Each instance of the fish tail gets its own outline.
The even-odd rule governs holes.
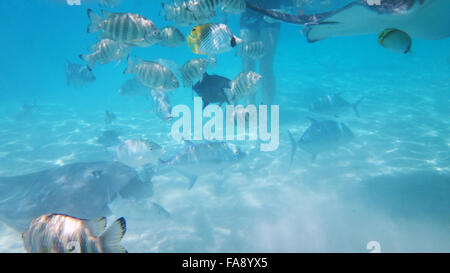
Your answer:
[[[291,145],[291,151],[290,160],[290,164],[292,164],[296,151],[297,147],[297,144],[293,136],[289,130],[288,129],[288,134],[290,139]]]
[[[121,245],[120,247],[120,242],[124,235],[126,231],[126,222],[123,217],[116,220],[99,238],[100,244],[103,252],[108,253],[125,253],[127,252]]]
[[[104,20],[97,14],[91,9],[88,9],[87,12],[88,16],[90,20],[90,23],[87,30],[88,33],[94,33],[100,31],[103,25]]]
[[[79,58],[82,60],[86,62],[89,68],[93,68],[95,66],[96,60],[97,59],[95,59],[93,54],[87,55],[89,54],[81,54],[80,53]]]
[[[360,118],[360,114],[358,108],[359,104],[363,101],[365,97],[362,97],[362,98],[357,101],[357,102],[352,105],[352,107],[357,117]]]
[[[128,65],[126,69],[123,73],[126,74],[132,74],[137,72],[136,64],[133,61],[130,55],[128,55],[127,60]]]

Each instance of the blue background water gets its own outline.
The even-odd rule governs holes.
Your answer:
[[[174,172],[154,177],[155,194],[152,198],[167,209],[172,215],[171,220],[161,219],[141,204],[123,201],[113,204],[113,217],[126,216],[129,228],[122,244],[130,251],[170,252],[175,251],[304,251],[308,252],[339,251],[366,252],[366,244],[373,240],[380,242],[383,251],[450,251],[450,40],[428,41],[414,40],[412,54],[404,55],[391,52],[379,46],[375,35],[329,39],[309,45],[296,26],[284,24],[282,29],[276,56],[275,68],[278,85],[276,103],[280,105],[280,148],[275,152],[254,154],[251,158],[226,172],[224,180],[215,174],[200,178],[194,190],[186,191],[187,180]],[[79,63],[78,54],[87,52],[87,47],[96,42],[97,35],[85,33],[88,23],[86,8],[100,9],[93,1],[77,6],[68,6],[62,1],[36,1],[1,1],[0,92],[0,176],[17,175],[78,161],[115,160],[114,154],[94,142],[104,129],[104,111],[109,110],[117,114],[119,119],[116,125],[125,131],[128,137],[147,137],[174,151],[182,145],[170,138],[170,125],[161,122],[151,111],[150,105],[145,99],[118,96],[118,88],[132,76],[121,74],[127,64],[95,66],[96,82],[84,88],[73,88],[66,85],[64,66],[66,59]],[[289,165],[290,146],[286,131],[290,129],[297,138],[309,126],[307,106],[317,95],[342,92],[343,97],[352,102],[366,96],[360,107],[361,119],[349,112],[341,118],[353,131],[357,137],[351,144],[319,157],[313,164],[304,153],[297,152],[293,166]],[[196,56],[185,46],[174,49],[157,45],[149,48],[133,48],[132,53],[144,59],[172,59],[180,65]],[[124,1],[116,10],[139,13],[151,19],[159,27],[173,24],[160,17],[160,1]],[[219,56],[217,68],[211,72],[231,78],[241,71],[241,59],[230,52]],[[23,251],[19,234],[0,223],[0,252]],[[19,122],[14,119],[22,104],[32,103],[35,98],[42,109],[29,120]],[[191,103],[191,90],[182,88],[171,93],[172,104]],[[239,19],[230,16],[230,28],[238,34]],[[242,147],[251,147],[253,143],[243,143]],[[190,28],[182,27],[186,34]]]

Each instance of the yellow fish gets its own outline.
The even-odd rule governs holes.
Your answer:
[[[222,24],[209,23],[209,24],[200,25],[192,28],[190,34],[187,38],[187,42],[188,46],[195,54],[206,55],[214,55],[223,53],[227,52],[231,50],[239,44],[242,43],[242,40],[236,37],[226,25]]]

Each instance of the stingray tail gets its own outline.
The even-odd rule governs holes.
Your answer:
[[[360,98],[357,102],[352,105],[353,110],[358,118],[360,118],[360,114],[358,108],[359,104],[363,101],[365,97],[361,97],[363,98]]]

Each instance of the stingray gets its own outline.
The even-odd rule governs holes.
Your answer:
[[[305,25],[304,33],[309,42],[313,42],[325,39],[329,37],[349,36],[371,34],[378,34],[388,28],[394,28],[399,29],[407,33],[412,37],[427,40],[436,40],[446,38],[450,36],[450,15],[450,0],[382,0],[380,5],[369,5],[366,0],[363,0],[350,3],[342,8],[327,12],[309,15],[293,15],[273,10],[263,9],[254,5],[247,3],[248,8],[275,19],[294,24]]]
[[[91,219],[111,215],[109,204],[119,196],[129,199],[137,199],[146,198],[150,191],[151,183],[142,181],[135,170],[119,162],[92,162],[90,163],[75,163],[25,175],[9,177],[0,177],[0,221],[21,232],[26,229],[31,220],[43,214],[52,213],[67,214],[78,218]]]

